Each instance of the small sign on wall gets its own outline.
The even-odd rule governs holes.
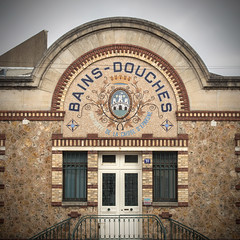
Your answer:
[[[144,198],[144,205],[152,205],[152,199],[150,198]]]
[[[144,161],[145,164],[150,164],[151,163],[151,159],[149,158],[145,158]]]

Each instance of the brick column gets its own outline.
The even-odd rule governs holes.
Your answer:
[[[142,200],[144,200],[144,198],[149,198],[153,200],[153,184],[152,167],[153,166],[152,159],[152,152],[143,152],[142,155]],[[151,161],[147,163],[144,162],[145,159],[149,159]]]
[[[97,206],[98,204],[98,153],[95,151],[89,151],[88,154],[88,158],[87,183],[87,196],[88,206]]]
[[[63,184],[62,186],[63,178],[62,180],[63,174],[63,165],[62,167],[63,162],[63,158],[62,151],[53,151],[52,154],[52,205],[55,206],[61,206],[62,204]]]
[[[188,206],[188,152],[178,152],[178,191],[178,206]]]

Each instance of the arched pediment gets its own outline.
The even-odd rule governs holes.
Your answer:
[[[81,56],[72,63],[64,72],[58,82],[53,95],[52,102],[52,111],[65,111],[65,116],[63,132],[64,136],[70,137],[88,136],[86,134],[99,132],[100,136],[106,137],[124,136],[138,136],[149,133],[155,129],[156,136],[171,137],[177,137],[177,132],[176,111],[189,111],[189,103],[187,93],[182,80],[178,74],[174,69],[166,60],[149,50],[138,46],[123,44],[112,44],[94,49]],[[79,131],[74,131],[78,128],[82,129]],[[151,125],[148,124],[151,119]]]
[[[46,52],[33,71],[31,76],[8,80],[4,79],[0,85],[7,89],[12,87],[22,89],[25,91],[15,91],[16,96],[23,101],[12,104],[13,109],[18,109],[27,110],[32,109],[48,111],[51,109],[57,109],[64,96],[58,88],[62,88],[66,91],[65,86],[60,86],[65,76],[77,63],[78,73],[80,70],[78,63],[84,59],[89,61],[88,56],[105,58],[108,56],[103,51],[111,46],[114,50],[114,54],[125,54],[123,47],[128,47],[135,48],[135,58],[142,58],[142,61],[149,62],[154,65],[154,62],[161,62],[168,69],[168,73],[176,79],[181,79],[178,83],[176,88],[173,82],[169,79],[176,96],[177,106],[177,110],[187,109],[191,111],[223,111],[228,110],[235,111],[239,109],[238,99],[239,81],[239,77],[230,77],[220,76],[210,73],[201,59],[195,51],[181,37],[167,29],[157,24],[141,19],[121,17],[101,19],[84,24],[70,31],[57,40]],[[1,93],[1,100],[3,109],[7,108],[8,91]],[[116,51],[117,46],[123,49],[119,52]],[[143,53],[145,51],[147,57],[143,60]],[[104,55],[98,55],[102,49]],[[164,70],[158,67],[160,71],[164,74]],[[26,93],[25,89],[33,89]],[[84,63],[85,66],[92,61]],[[229,89],[234,91],[224,91]]]
[[[95,62],[108,58],[109,53],[111,57],[119,55],[136,58],[156,66],[160,72],[166,76],[175,94],[178,111],[201,110],[212,110],[229,109],[220,99],[229,98],[228,91],[220,92],[214,91],[229,87],[236,82],[229,83],[227,79],[219,81],[210,74],[202,60],[194,50],[181,38],[178,35],[163,27],[154,23],[140,19],[120,17],[97,20],[87,23],[76,28],[67,33],[57,40],[48,50],[33,72],[33,80],[32,85],[37,87],[44,99],[41,109],[61,109],[67,89],[73,80],[72,75],[78,74],[84,68]],[[232,110],[236,109],[237,103],[234,102]],[[212,105],[207,104],[210,100]],[[202,99],[203,94],[206,96]]]
[[[45,55],[36,67],[33,73],[34,79],[34,85],[39,87],[40,89],[52,92],[54,91],[58,81],[67,68],[75,61],[94,49],[98,49],[104,46],[121,44],[124,45],[131,45],[146,49],[154,53],[167,61],[176,71],[183,80],[184,84],[190,80],[194,79],[199,87],[205,86],[209,76],[209,72],[199,56],[185,41],[176,34],[165,28],[157,24],[141,19],[121,17],[116,17],[114,18],[109,18],[93,21],[80,26],[70,31],[57,40],[48,50]]]
[[[153,52],[143,48],[137,46],[120,44],[115,44],[107,46],[103,46],[88,52],[74,61],[65,71],[59,80],[55,89],[52,100],[52,110],[55,111],[59,110],[64,111],[64,106],[65,98],[69,88],[78,75],[85,69],[94,63],[102,61],[100,60],[116,57],[124,57],[135,58],[139,59],[143,62],[150,64],[152,67],[157,69],[166,78],[172,89],[176,98],[177,108],[178,111],[189,111],[189,103],[187,93],[184,85],[181,78],[171,65],[165,60]],[[137,71],[137,66],[134,66],[131,72],[129,70],[125,71],[123,70],[116,72],[114,72],[124,76],[129,73],[133,73]],[[161,80],[150,76],[154,79],[145,82],[153,85],[153,83]],[[146,72],[142,77],[146,76]],[[133,77],[137,77],[136,75]]]

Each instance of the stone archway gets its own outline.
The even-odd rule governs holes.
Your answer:
[[[140,47],[131,45],[121,44],[114,44],[110,45],[101,47],[92,50],[81,56],[72,63],[65,71],[62,75],[57,84],[52,98],[52,102],[51,109],[54,111],[59,111],[63,110],[63,105],[65,98],[67,92],[69,87],[74,80],[77,75],[84,69],[93,63],[106,58],[117,56],[126,56],[140,59],[150,64],[159,70],[166,78],[174,91],[177,103],[177,111],[190,111],[189,101],[186,89],[181,78],[171,65],[164,59],[153,52],[147,49]]]

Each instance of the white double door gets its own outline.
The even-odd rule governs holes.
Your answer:
[[[140,154],[136,153],[101,153],[99,161],[99,190],[98,194],[99,198],[99,215],[112,215],[135,214],[142,214],[142,172],[142,168]]]
[[[138,215],[142,213],[142,170],[140,154],[134,153],[107,153],[101,153],[99,160],[99,190],[98,194],[99,198],[99,213],[102,217],[99,221],[100,228],[99,229],[99,233],[100,239],[119,238],[125,239],[132,238],[140,238],[142,233],[142,223],[133,215]]]

